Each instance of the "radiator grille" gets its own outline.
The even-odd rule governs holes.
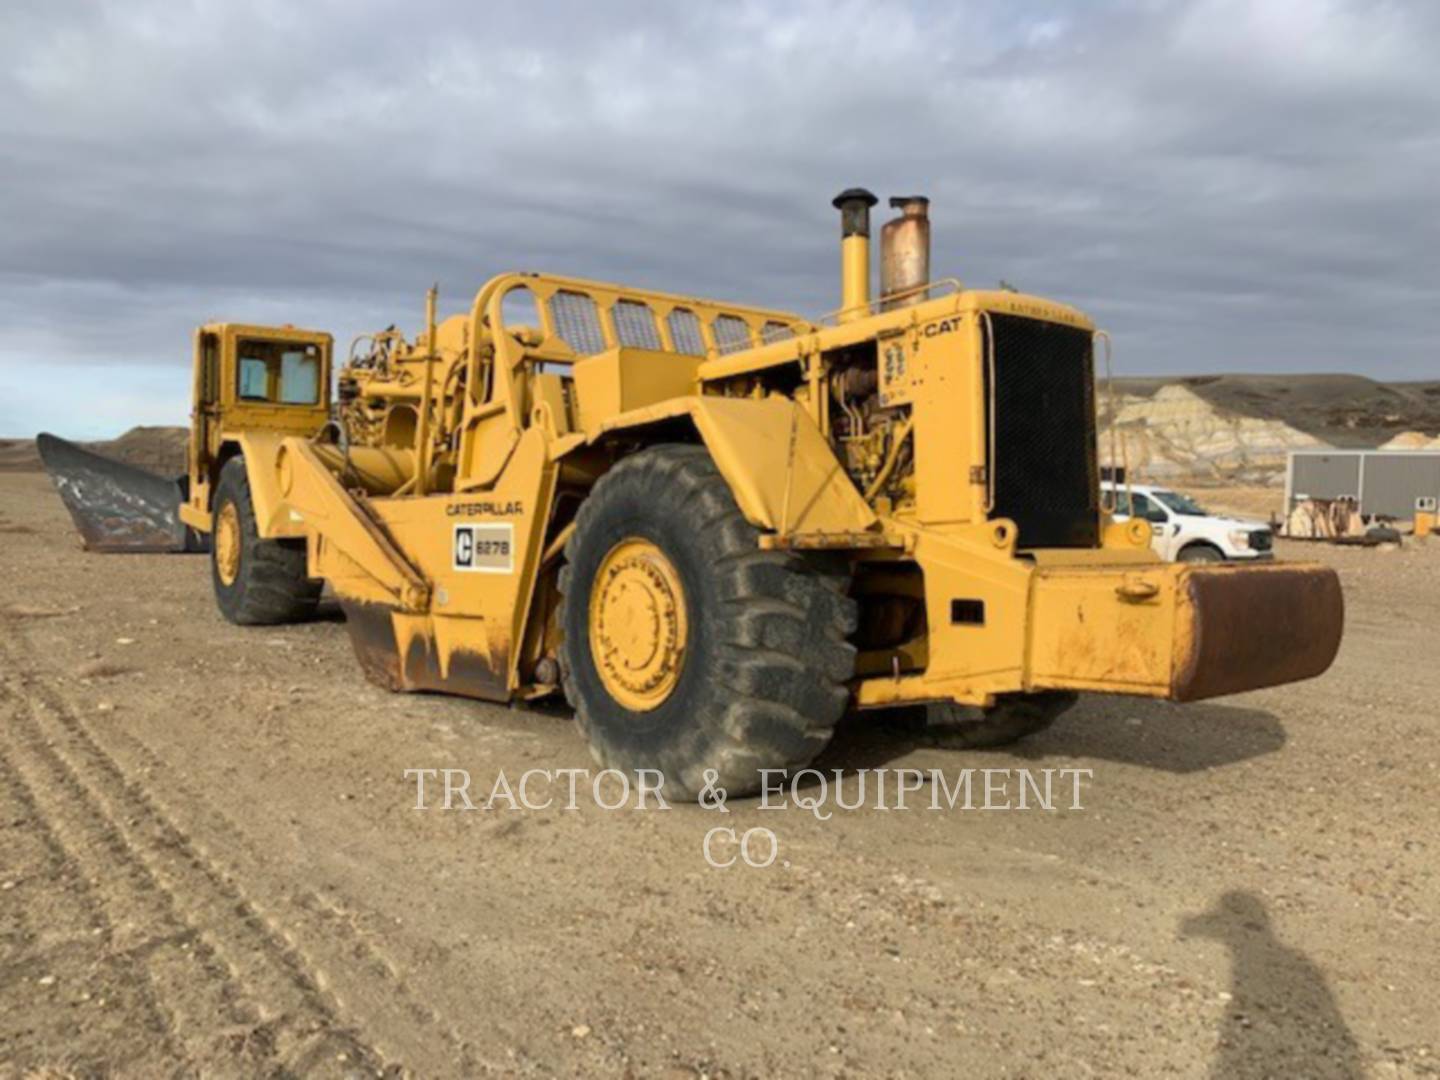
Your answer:
[[[1099,537],[1092,336],[1090,331],[1016,316],[991,314],[994,339],[995,458],[994,463],[995,517],[1011,518],[1017,525],[1019,547],[1098,547]]]

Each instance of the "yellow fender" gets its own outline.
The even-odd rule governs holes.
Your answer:
[[[689,417],[728,484],[743,515],[755,526],[781,534],[858,533],[879,528],[878,519],[856,488],[820,430],[803,407],[784,397],[757,399],[705,395],[677,398],[610,417],[588,438],[592,444],[618,431],[633,431],[680,417]]]
[[[278,466],[282,441],[293,433],[280,431],[256,430],[242,430],[224,435],[224,441],[238,444],[245,462],[258,534],[263,539],[286,538],[305,538],[306,532],[303,521],[292,518],[281,490]]]

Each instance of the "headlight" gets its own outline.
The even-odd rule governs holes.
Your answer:
[[[1228,539],[1232,546],[1238,549],[1248,549],[1250,545],[1250,535],[1248,530],[1231,530],[1228,534]]]

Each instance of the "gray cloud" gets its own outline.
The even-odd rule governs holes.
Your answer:
[[[1433,72],[1440,17],[1435,5],[1320,2],[1061,4],[548,5],[144,2],[72,5],[11,0],[0,14],[0,132],[5,206],[0,241],[0,362],[20,390],[0,412],[0,432],[26,432],[41,424],[85,434],[184,416],[189,328],[206,318],[292,321],[349,335],[394,321],[416,325],[424,287],[437,278],[452,308],[501,269],[546,269],[814,312],[836,304],[833,191],[858,182],[885,194],[920,190],[935,198],[936,270],[987,286],[1000,279],[1083,306],[1113,330],[1123,371],[1354,370],[1397,379],[1440,374],[1439,77]],[[126,391],[100,406],[109,385]]]

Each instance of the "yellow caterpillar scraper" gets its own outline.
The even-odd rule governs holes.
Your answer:
[[[1145,521],[1115,521],[1100,503],[1094,392],[1095,327],[1080,310],[1041,297],[930,280],[926,199],[892,199],[901,215],[885,226],[881,292],[871,297],[870,193],[841,193],[842,309],[817,322],[781,311],[551,275],[506,272],[485,283],[467,309],[439,320],[432,289],[422,332],[410,340],[392,328],[352,342],[330,405],[331,337],[291,327],[205,325],[195,335],[195,409],[181,522],[212,539],[212,582],[222,614],[239,625],[305,618],[327,581],[344,607],[361,668],[383,686],[509,700],[564,692],[598,761],[612,767],[661,769],[671,795],[695,794],[710,769],[731,793],[756,790],[760,770],[803,767],[823,748],[843,712],[924,704],[952,715],[973,745],[993,745],[1044,728],[1087,691],[1192,701],[1317,676],[1332,663],[1342,634],[1343,602],[1335,572],[1319,565],[1165,565],[1156,560]],[[155,486],[134,505],[102,485],[80,486],[73,462],[56,475],[71,507],[100,508],[106,531],[179,540],[170,519],[148,514],[174,495]]]

